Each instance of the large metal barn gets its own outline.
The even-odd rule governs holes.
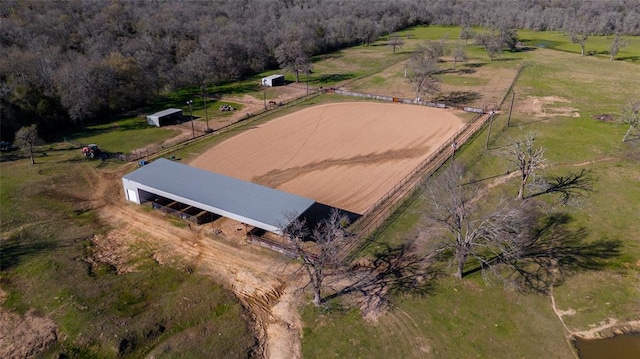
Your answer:
[[[279,234],[295,219],[315,204],[314,200],[238,179],[200,169],[165,159],[159,159],[124,176],[122,180],[126,199],[137,204],[156,201],[160,198],[165,202],[157,204],[164,207],[168,206],[167,200],[175,202],[171,208],[186,215],[197,214],[199,209],[274,233]]]

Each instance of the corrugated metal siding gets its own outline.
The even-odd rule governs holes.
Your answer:
[[[124,176],[123,178],[139,184],[138,188],[170,198],[182,202],[273,232],[279,233],[279,229],[284,225],[288,224],[287,215],[292,214],[299,215],[314,204],[314,200],[267,187],[189,166],[165,159],[159,159]]]
[[[166,116],[171,115],[178,113],[180,113],[183,111],[180,109],[171,108],[153,114],[148,116],[159,118]]]

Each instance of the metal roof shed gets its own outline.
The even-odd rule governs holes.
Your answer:
[[[272,75],[262,78],[262,85],[271,87],[276,86],[280,86],[285,84],[284,77],[284,75],[280,74],[274,74],[276,75]]]
[[[183,203],[275,233],[282,234],[281,229],[308,209],[314,204],[314,200],[238,179],[200,169],[165,159],[159,159],[124,176],[123,183],[126,199],[139,204],[144,200],[145,192],[165,197]]]
[[[159,127],[169,124],[175,124],[179,120],[183,118],[182,110],[180,109],[171,108],[146,116],[148,125],[153,125]]]

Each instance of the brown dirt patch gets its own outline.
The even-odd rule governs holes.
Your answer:
[[[549,96],[541,97],[529,96],[524,100],[520,100],[515,107],[517,111],[530,114],[536,117],[544,118],[548,118],[561,116],[566,117],[580,117],[578,109],[567,106],[559,106],[556,104],[570,104],[569,100],[556,96]]]
[[[44,317],[38,316],[35,312],[31,311],[23,315],[12,313],[0,307],[0,358],[26,358],[34,355],[45,349],[57,340],[57,327],[52,320]],[[0,304],[4,302],[6,294],[0,290]]]
[[[322,105],[307,108],[272,121],[225,141],[191,162],[193,166],[277,188],[357,213],[363,213],[443,144],[464,125],[463,121],[452,111],[410,105],[353,102]]]
[[[616,120],[614,116],[610,114],[597,114],[599,115],[594,115],[594,119],[604,122],[615,122]]]

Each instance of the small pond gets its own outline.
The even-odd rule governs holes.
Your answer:
[[[612,338],[587,340],[579,338],[574,341],[580,359],[600,359],[604,358],[629,359],[636,359],[640,358],[640,333],[630,334],[618,335]]]

